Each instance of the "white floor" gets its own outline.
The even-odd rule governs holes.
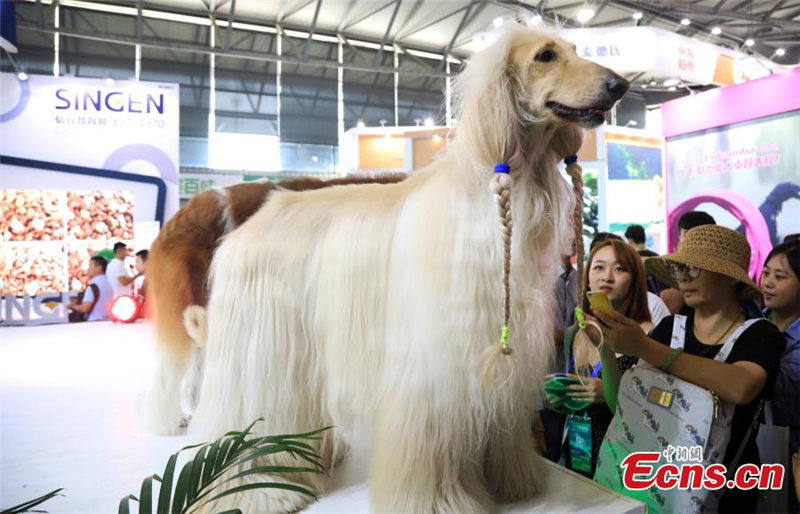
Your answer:
[[[0,459],[2,490],[0,506],[6,508],[63,486],[63,496],[52,499],[42,507],[51,512],[115,512],[120,499],[128,493],[138,494],[139,485],[145,476],[161,472],[168,455],[186,445],[185,438],[152,436],[139,425],[136,414],[136,399],[151,370],[152,345],[149,327],[145,322],[127,325],[99,322],[28,327],[0,327],[0,376],[2,380],[2,453]]]
[[[0,411],[2,426],[0,450],[0,510],[26,501],[63,486],[63,496],[54,498],[39,508],[52,513],[116,513],[121,497],[131,493],[136,494],[144,476],[162,472],[168,456],[191,442],[184,437],[160,437],[149,434],[139,425],[136,413],[137,398],[150,373],[153,356],[153,341],[147,323],[127,325],[102,322],[31,327],[0,327]],[[590,481],[554,466],[551,470],[548,493],[532,501],[503,508],[503,512],[645,512],[641,504],[610,492]],[[368,492],[363,483],[363,460],[356,459],[350,465],[334,473],[334,490],[310,508],[308,512],[368,512]]]

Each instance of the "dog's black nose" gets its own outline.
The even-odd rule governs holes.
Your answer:
[[[614,100],[619,100],[627,91],[629,87],[629,82],[624,78],[612,72],[605,80],[605,86],[608,93]]]

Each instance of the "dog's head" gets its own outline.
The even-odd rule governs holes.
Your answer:
[[[593,127],[603,122],[608,111],[626,92],[629,84],[625,79],[606,68],[578,57],[573,45],[557,37],[554,33],[510,23],[499,30],[493,43],[475,54],[455,82],[454,95],[457,101],[458,122],[455,137],[460,143],[458,151],[470,155],[475,163],[484,168],[498,162],[509,162],[513,167],[525,161],[531,162],[550,145],[571,146],[580,145],[579,127]],[[551,136],[561,129],[578,131],[578,137],[566,141]],[[561,157],[577,152],[577,148],[552,149],[561,151]]]
[[[550,34],[537,34],[526,31],[514,35],[507,60],[507,71],[519,107],[526,110],[531,118],[546,120],[555,124],[575,123],[585,127],[594,127],[604,122],[607,113],[628,90],[629,82],[609,69],[581,58],[576,53],[574,45]]]

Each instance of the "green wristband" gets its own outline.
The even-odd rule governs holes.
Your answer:
[[[678,356],[679,354],[683,352],[683,348],[674,348],[671,352],[665,359],[659,368],[662,372],[668,372],[668,370]]]

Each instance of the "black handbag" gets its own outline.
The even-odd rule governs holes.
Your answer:
[[[95,284],[90,283],[88,287],[92,289],[94,300],[88,312],[70,311],[68,317],[69,322],[82,322],[86,321],[93,310],[99,299],[100,292],[99,287]],[[82,304],[85,291],[81,291],[76,297],[77,303]]]

